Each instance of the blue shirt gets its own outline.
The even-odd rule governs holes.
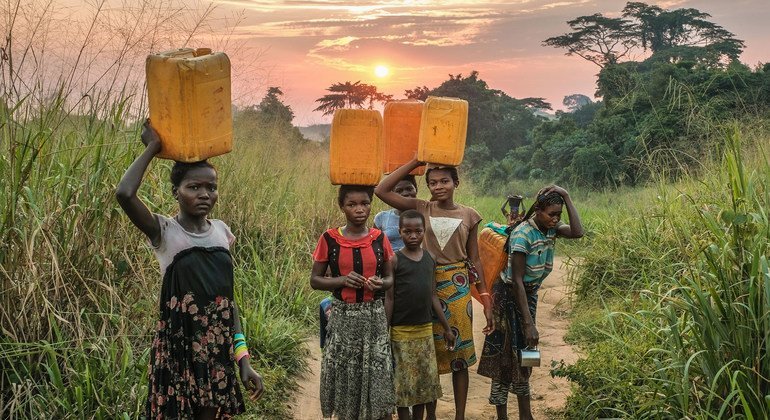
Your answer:
[[[392,210],[383,211],[377,214],[374,219],[374,225],[379,229],[385,233],[391,244],[393,251],[397,251],[403,248],[404,244],[399,232],[399,214],[397,214],[395,209],[390,209]]]

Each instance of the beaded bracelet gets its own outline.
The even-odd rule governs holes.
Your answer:
[[[242,333],[238,333],[234,335],[233,348],[234,346],[234,355],[237,363],[239,363],[241,359],[245,357],[249,357],[248,347],[246,343],[245,337]]]

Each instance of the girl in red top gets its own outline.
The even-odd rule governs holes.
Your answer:
[[[321,235],[313,255],[314,262],[310,282],[314,289],[332,291],[334,296],[321,368],[320,397],[323,417],[335,415],[339,420],[358,419],[380,419],[391,415],[395,404],[392,360],[389,335],[383,300],[385,291],[393,285],[391,260],[394,254],[386,235],[378,229],[367,227],[374,187],[345,185],[339,188],[338,203],[346,218],[346,226],[327,230]],[[331,277],[324,277],[328,267]]]

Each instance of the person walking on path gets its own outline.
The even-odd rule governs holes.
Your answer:
[[[332,291],[333,298],[321,366],[320,398],[323,417],[335,417],[341,420],[365,420],[389,418],[395,405],[393,378],[393,364],[383,295],[393,284],[392,261],[394,254],[387,238],[380,230],[367,227],[373,195],[373,187],[350,185],[342,185],[338,193],[338,204],[346,219],[345,226],[329,229],[320,236],[314,253],[310,282],[312,289]],[[329,268],[330,276],[324,276]]]
[[[201,419],[228,418],[245,410],[234,367],[238,363],[242,384],[252,391],[251,397],[257,399],[263,392],[262,377],[250,366],[248,351],[233,294],[233,262],[229,249],[236,239],[225,222],[207,217],[218,200],[216,169],[206,161],[191,163],[176,162],[171,171],[172,192],[179,206],[179,212],[172,218],[152,213],[137,195],[143,177],[151,161],[161,149],[160,138],[147,120],[141,137],[146,149],[129,167],[117,185],[116,199],[133,224],[147,237],[160,264],[162,282],[158,320],[150,354],[149,389],[145,414],[148,419],[164,418]]]
[[[517,351],[537,348],[539,336],[535,323],[539,288],[553,268],[554,249],[556,238],[581,238],[584,233],[578,213],[567,191],[556,185],[543,188],[538,194],[535,202],[522,221],[510,234],[508,265],[494,284],[492,292],[496,330],[486,337],[478,370],[479,374],[492,379],[489,402],[496,407],[498,420],[507,419],[507,403],[508,393],[516,394],[520,420],[532,420],[529,380],[532,371],[532,367],[521,367]],[[561,223],[562,209],[566,206],[570,224]]]
[[[426,233],[422,245],[436,261],[435,278],[437,292],[443,312],[456,338],[454,347],[451,351],[443,345],[443,327],[436,321],[433,325],[433,330],[439,374],[452,373],[456,420],[464,420],[469,383],[468,368],[477,362],[472,331],[472,304],[470,296],[470,285],[475,284],[484,304],[484,313],[487,323],[483,331],[487,334],[494,330],[492,303],[483,280],[483,272],[474,268],[480,266],[478,254],[478,227],[481,217],[477,211],[454,202],[454,191],[460,185],[456,167],[434,166],[429,168],[425,175],[432,201],[404,197],[392,191],[394,187],[413,170],[425,163],[412,160],[384,178],[375,190],[375,194],[387,204],[400,211],[415,209],[423,215],[426,225]]]
[[[405,246],[395,254],[394,261],[394,286],[386,292],[385,307],[391,329],[391,343],[395,367],[395,382],[396,402],[399,420],[422,420],[427,405],[427,419],[436,420],[435,402],[442,394],[435,356],[432,322],[434,314],[443,328],[443,346],[450,350],[454,347],[455,337],[443,313],[436,291],[434,278],[435,272],[435,262],[428,252],[421,248],[425,230],[425,219],[417,210],[408,210],[400,213],[400,234]]]

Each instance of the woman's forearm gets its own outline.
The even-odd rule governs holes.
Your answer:
[[[577,210],[568,194],[564,199],[569,219],[570,228],[571,232],[571,238],[581,238],[584,234],[584,230]]]
[[[152,160],[158,151],[153,147],[146,147],[140,156],[138,156],[126,171],[118,184],[116,191],[116,195],[119,202],[124,201],[136,196],[144,175]]]
[[[420,165],[419,161],[413,160],[401,166],[381,180],[379,184],[375,188],[375,194],[379,196],[384,193],[392,192],[400,180],[407,176],[409,173]]]
[[[523,280],[520,276],[519,278],[514,278],[512,287],[513,289],[514,302],[519,310],[522,323],[525,324],[534,325],[534,321],[530,313],[526,296],[526,292],[523,284]]]
[[[393,191],[397,184],[413,170],[422,164],[416,160],[412,160],[385,177],[375,188],[375,194],[384,202],[390,206],[400,211],[417,208],[419,200],[412,198],[403,197],[399,194]]]
[[[242,325],[241,325],[239,312],[237,304],[233,300],[232,304],[233,308],[233,324],[234,334],[243,334]]]
[[[487,288],[482,265],[481,266],[480,258],[476,257],[473,262],[474,265],[478,274],[478,280],[475,285],[476,289],[481,297],[482,304],[485,308],[487,307],[491,307],[492,303],[490,292]]]
[[[327,277],[316,275],[312,275],[310,281],[311,287],[315,290],[333,291],[343,286],[345,282],[345,277]]]
[[[438,296],[434,293],[432,300],[432,306],[434,314],[438,319],[444,330],[449,330],[450,326],[443,312]]]

